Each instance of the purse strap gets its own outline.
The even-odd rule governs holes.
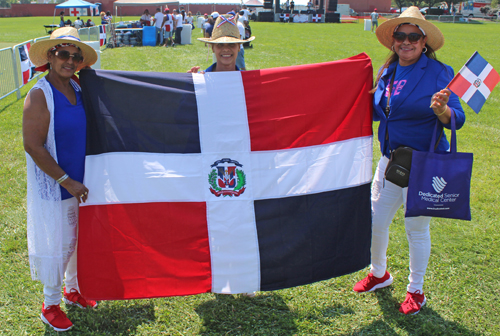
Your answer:
[[[395,77],[397,66],[396,66],[392,75],[389,86],[389,90],[386,105],[386,107],[384,111],[386,116],[386,118],[388,118],[390,113],[390,99],[392,94],[392,90],[395,78]],[[389,138],[388,127],[386,127],[386,133],[385,137],[389,147],[389,151],[392,152],[392,147],[391,149]]]
[[[388,117],[390,113],[390,101],[395,78],[397,66],[396,66],[394,70],[393,74],[391,78],[387,100],[386,107],[384,112],[385,112],[386,117]]]
[[[452,153],[456,153],[457,151],[456,136],[456,125],[455,114],[454,110],[450,108],[451,116],[451,127],[450,148],[450,152]],[[429,152],[434,152],[437,147],[437,145],[436,139],[438,127],[440,123],[439,119],[437,119],[433,134],[432,140],[430,146]],[[443,131],[441,131],[440,138],[437,140],[439,141],[442,135]],[[434,146],[433,147],[434,142],[436,145]]]

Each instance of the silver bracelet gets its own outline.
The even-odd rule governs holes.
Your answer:
[[[69,178],[68,174],[64,174],[63,176],[56,180],[56,182],[60,184],[65,181],[65,180]]]

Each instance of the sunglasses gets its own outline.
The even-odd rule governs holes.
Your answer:
[[[397,32],[393,33],[393,38],[398,42],[404,42],[408,37],[408,41],[411,43],[417,43],[423,36],[422,34],[414,33],[407,34],[403,32]]]
[[[65,50],[60,50],[62,51],[55,51],[54,54],[56,57],[63,61],[67,61],[71,57],[73,58],[73,62],[75,63],[79,63],[83,62],[84,59],[82,55],[77,53],[78,54],[70,54],[70,52]]]

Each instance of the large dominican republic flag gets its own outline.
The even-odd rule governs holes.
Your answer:
[[[457,74],[449,84],[448,88],[459,96],[463,100],[478,114],[493,89],[500,82],[500,76],[496,70],[476,51]]]
[[[88,119],[87,152],[84,182],[90,191],[88,201],[80,207],[78,258],[79,285],[84,297],[103,300],[146,298],[214,292],[227,294],[281,289],[316,282],[360,270],[369,264],[371,235],[370,183],[372,173],[372,114],[371,109],[372,65],[366,53],[348,59],[327,63],[252,71],[197,74],[83,70],[80,77]]]

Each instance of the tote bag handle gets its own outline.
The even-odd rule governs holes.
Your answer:
[[[450,148],[450,152],[452,153],[456,153],[457,151],[456,138],[456,126],[455,115],[454,111],[450,108],[451,116],[451,129]],[[437,119],[432,139],[430,146],[429,152],[434,153],[435,149],[435,147],[437,147],[436,140],[438,127],[440,122],[439,119]],[[436,144],[436,146],[433,146],[433,144]]]

